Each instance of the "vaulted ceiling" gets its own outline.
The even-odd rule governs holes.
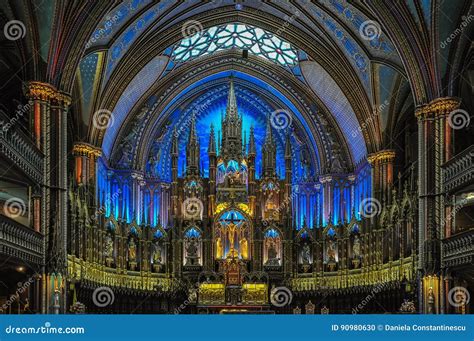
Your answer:
[[[101,147],[112,165],[116,159],[116,151],[134,134],[134,168],[143,169],[150,154],[157,153],[156,141],[166,141],[171,130],[188,108],[212,93],[209,110],[219,110],[230,71],[235,75],[239,104],[257,121],[278,109],[291,113],[293,140],[309,157],[317,173],[329,172],[336,157],[349,172],[369,154],[384,147],[405,115],[413,115],[414,107],[438,97],[453,95],[459,82],[454,75],[469,48],[469,35],[473,25],[461,26],[473,13],[472,1],[412,0],[394,3],[388,0],[350,4],[343,0],[299,1],[176,1],[126,0],[116,5],[112,2],[88,3],[45,0],[37,8],[28,1],[3,6],[4,18],[20,18],[38,29],[17,46],[2,40],[12,50],[16,50],[24,63],[17,77],[23,80],[36,79],[50,82],[61,89],[72,93],[76,138]],[[114,123],[102,128],[93,123],[98,112],[111,111]],[[462,32],[446,42],[459,26]],[[8,66],[15,61],[2,63]]]

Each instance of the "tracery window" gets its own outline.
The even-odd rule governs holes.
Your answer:
[[[232,48],[245,49],[255,55],[260,56],[284,66],[295,66],[298,62],[297,51],[287,42],[283,40],[271,33],[252,26],[238,23],[234,23],[225,25],[212,27],[196,34],[190,37],[185,38],[175,46],[173,53],[174,61],[183,62],[214,52]]]

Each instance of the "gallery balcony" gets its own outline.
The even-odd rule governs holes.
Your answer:
[[[20,123],[14,123],[9,125],[5,122],[9,122],[3,113],[0,117],[0,122],[4,123],[0,127],[0,157],[4,158],[6,164],[14,164],[35,182],[42,182],[42,169],[43,155],[33,143],[29,136],[20,129]]]
[[[443,254],[442,265],[445,268],[469,266],[473,265],[474,259],[474,229],[470,228],[459,233],[453,235],[443,240],[442,246],[443,250]]]
[[[474,184],[474,145],[472,145],[466,149],[452,158],[443,165],[443,174],[444,188],[447,193],[453,193],[461,189],[467,188],[469,186]]]
[[[30,228],[19,223],[3,215],[0,215],[0,255],[15,258],[33,264],[43,264],[44,244],[43,242],[44,236]]]

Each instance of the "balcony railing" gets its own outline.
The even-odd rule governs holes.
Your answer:
[[[442,266],[445,267],[468,266],[472,266],[474,259],[474,229],[470,229],[454,235],[443,240],[442,247]]]
[[[8,129],[0,129],[0,154],[2,154],[9,160],[23,170],[23,172],[33,180],[37,182],[42,182],[42,174],[43,154],[36,147],[28,136],[14,126],[13,126]]]
[[[446,192],[453,192],[474,183],[474,144],[466,149],[462,152],[452,158],[447,162],[443,166],[444,187]]]
[[[14,257],[30,263],[39,264],[43,263],[44,246],[43,245],[43,235],[7,217],[0,215],[0,254]]]

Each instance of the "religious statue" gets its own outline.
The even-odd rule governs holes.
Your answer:
[[[357,235],[356,235],[354,239],[353,246],[353,257],[355,258],[359,258],[360,256],[360,241]]]
[[[273,199],[274,197],[274,192],[272,191],[270,191],[267,200],[265,202],[265,209],[268,210],[272,210],[276,208],[276,206]]]
[[[230,183],[233,184],[240,184],[240,173],[238,170],[234,172],[232,172],[229,174],[230,178]]]
[[[428,292],[428,300],[427,298],[428,306],[428,314],[435,314],[435,299],[433,289],[432,287],[429,287]]]
[[[221,259],[223,256],[223,249],[222,238],[220,237],[219,236],[216,240],[216,257],[217,259]]]
[[[309,162],[306,155],[306,151],[303,151],[302,156],[302,179],[305,180],[309,180],[310,176],[311,175]]]
[[[311,263],[310,258],[310,252],[311,254],[310,246],[306,243],[305,243],[302,248],[302,263],[307,265]]]
[[[196,238],[191,238],[188,245],[186,249],[186,261],[185,265],[188,266],[199,265],[198,262],[198,248]]]
[[[159,162],[159,158],[155,157],[157,156],[152,156],[149,162],[150,166],[150,172],[149,170],[150,175],[155,176],[153,177],[158,177],[157,166]]]
[[[128,250],[129,261],[131,262],[135,262],[136,260],[136,244],[133,238],[131,238],[129,243]]]
[[[275,243],[272,239],[271,241],[270,239],[269,244],[267,251],[267,260],[265,264],[265,265],[270,266],[277,266],[281,265],[279,263],[278,254]]]
[[[233,258],[234,258],[237,256],[237,252],[235,249],[235,238],[237,230],[237,226],[235,224],[231,223],[230,223],[227,228],[227,232],[229,244],[229,252],[228,257]]]
[[[105,237],[105,241],[104,256],[108,258],[112,258],[114,253],[114,242],[109,234],[108,233]]]
[[[131,162],[132,157],[131,156],[133,147],[132,146],[129,142],[125,141],[124,141],[120,144],[121,150],[121,154],[120,158],[118,162],[118,165],[125,167],[129,166]]]
[[[242,238],[239,243],[240,248],[240,252],[242,259],[248,259],[248,243],[246,238]]]
[[[60,308],[60,291],[57,289],[54,290],[53,299],[53,308],[54,314],[59,314]]]
[[[343,173],[343,167],[341,163],[341,160],[339,156],[335,156],[332,161],[331,164],[331,172],[336,173]]]
[[[336,261],[336,249],[335,242],[332,240],[330,240],[328,244],[327,251],[327,256],[329,261],[334,262]]]
[[[156,243],[154,243],[153,255],[152,259],[154,264],[161,264],[162,262],[162,254],[161,247],[157,241]]]

